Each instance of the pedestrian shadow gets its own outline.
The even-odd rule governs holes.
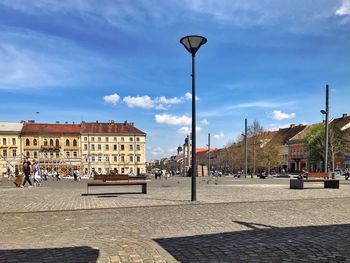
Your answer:
[[[79,247],[50,248],[23,249],[0,249],[0,262],[22,262],[35,263],[39,262],[44,263],[59,263],[63,262],[68,263],[83,263],[87,262],[91,263],[96,262],[99,256],[99,249],[86,246],[81,246]]]
[[[350,242],[350,224],[318,226],[292,227],[274,227],[267,225],[237,221],[236,223],[249,227],[250,230],[180,237],[155,239],[158,244],[180,262],[277,262],[339,262],[350,261],[350,252],[348,245]]]

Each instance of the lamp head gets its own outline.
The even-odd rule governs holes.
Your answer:
[[[191,53],[194,56],[201,46],[205,44],[207,41],[208,40],[204,37],[195,35],[188,35],[190,36],[186,36],[180,39],[180,43],[183,44],[187,51]]]

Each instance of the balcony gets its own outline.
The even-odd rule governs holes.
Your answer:
[[[41,151],[60,151],[60,148],[62,147],[58,146],[54,146],[50,145],[52,146],[41,146]]]

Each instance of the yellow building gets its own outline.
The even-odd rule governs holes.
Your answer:
[[[63,175],[71,173],[73,169],[82,169],[81,164],[80,135],[80,125],[67,123],[63,124],[55,123],[57,124],[47,124],[28,122],[23,124],[23,128],[21,134],[21,142],[23,155],[28,156],[30,160],[37,159],[40,164],[42,169],[46,169],[49,171],[57,171],[64,174]]]
[[[145,146],[146,142],[146,134],[135,127],[133,123],[123,122],[125,123],[115,123],[113,120],[108,123],[101,123],[97,122],[93,123],[81,122],[81,141],[82,161],[85,174],[90,174],[94,172],[101,173],[108,173],[112,172],[117,173],[129,173],[138,174],[146,172]]]
[[[0,122],[0,175],[4,174],[8,175],[8,171],[14,174],[16,165],[18,166],[21,162],[21,156],[20,133],[22,129],[23,124],[18,122]]]

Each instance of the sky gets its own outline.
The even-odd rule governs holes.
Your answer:
[[[350,0],[219,0],[95,0],[0,0],[0,121],[16,121],[33,119],[45,123],[63,122],[100,121],[134,122],[136,127],[147,133],[147,161],[175,155],[177,147],[183,145],[185,137],[191,130],[191,56],[179,42],[182,37],[188,35],[202,35],[209,41],[196,53],[196,72],[197,148],[206,148],[208,133],[211,133],[211,147],[220,148],[237,139],[244,129],[244,119],[248,118],[248,125],[257,120],[267,131],[295,124],[309,124],[322,121],[320,110],[325,108],[325,85],[330,84],[330,118],[340,117],[344,112],[349,114],[350,86]]]

